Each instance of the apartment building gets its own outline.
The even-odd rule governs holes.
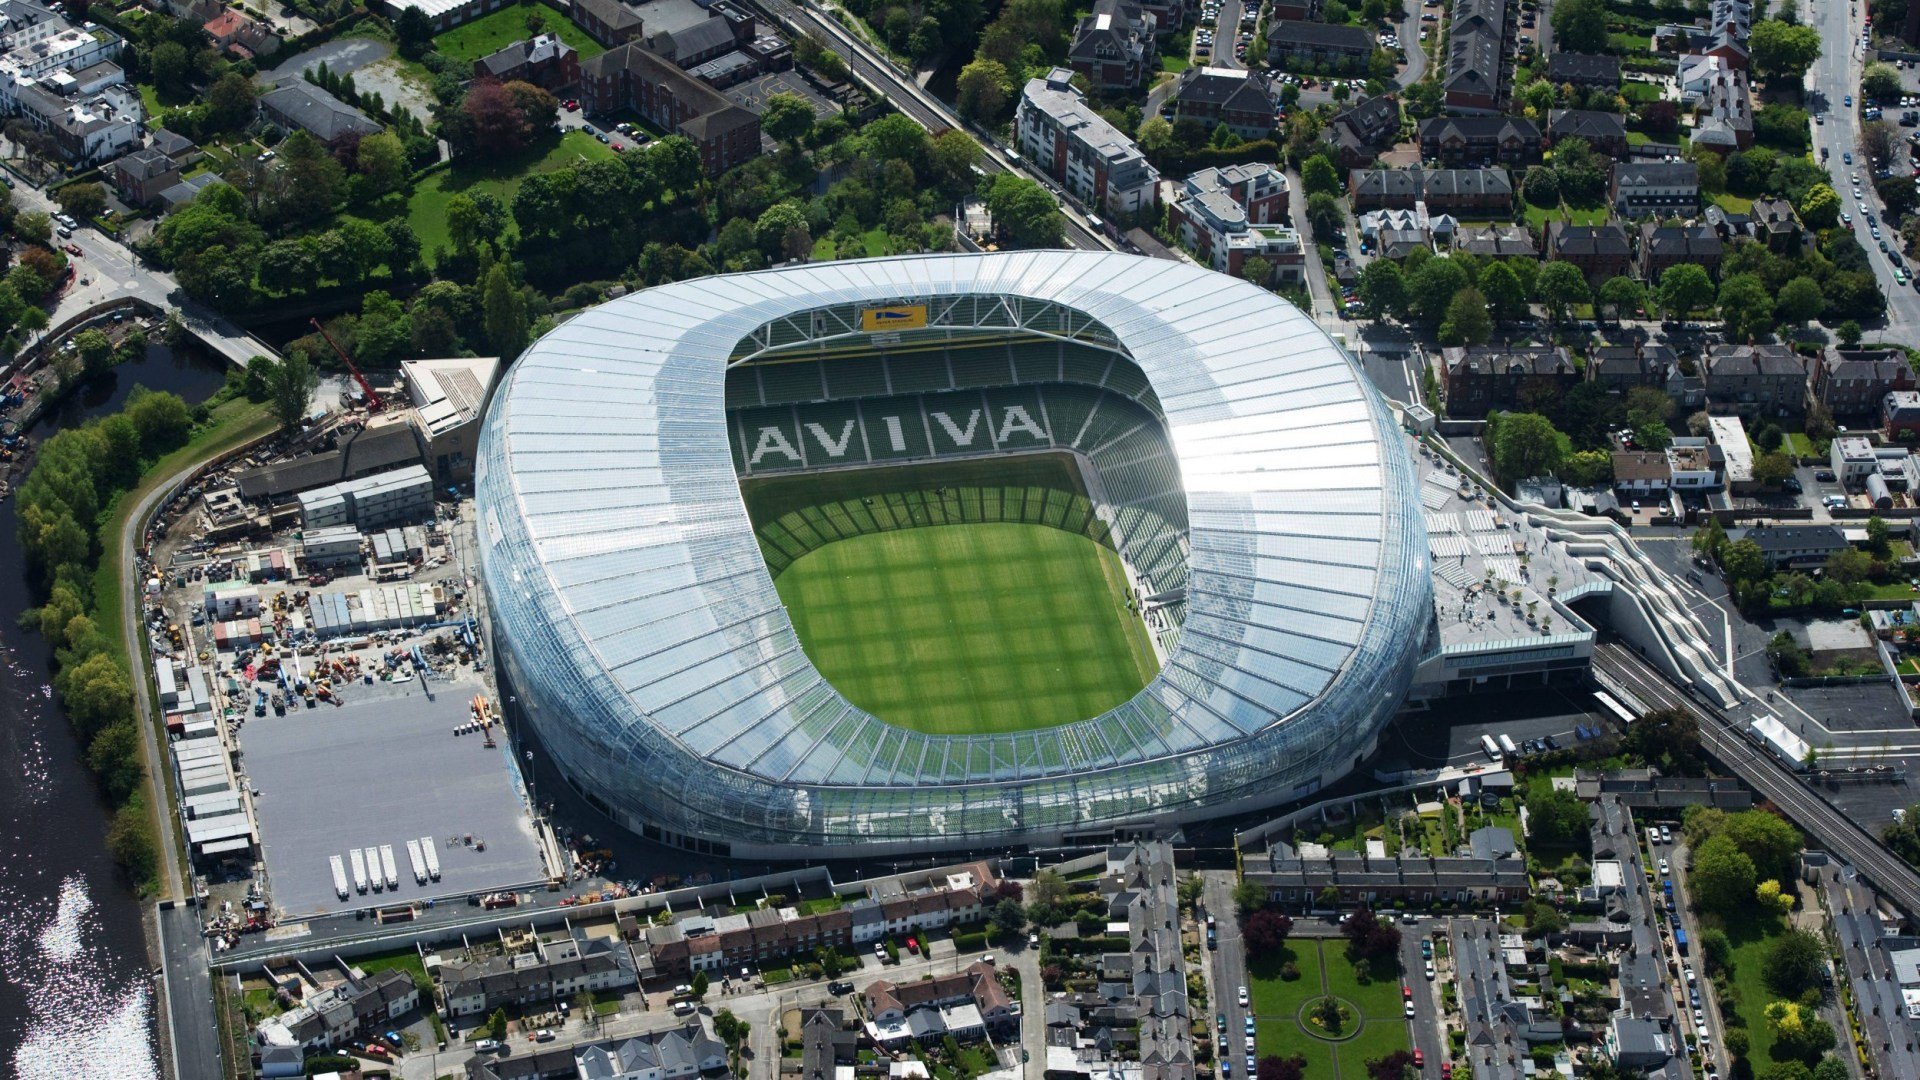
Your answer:
[[[715,176],[759,156],[761,149],[760,117],[736,104],[675,64],[631,42],[581,63],[582,101],[586,113],[610,113],[630,108],[660,128],[687,136],[699,149],[705,174]]]
[[[1218,272],[1241,277],[1247,259],[1262,258],[1274,267],[1274,281],[1294,288],[1305,284],[1305,251],[1298,231],[1279,223],[1286,212],[1287,192],[1286,176],[1273,166],[1256,164],[1205,169],[1190,176],[1176,193],[1168,211],[1168,224],[1188,247]]]
[[[1086,76],[1094,87],[1103,91],[1129,89],[1138,86],[1146,72],[1158,70],[1157,20],[1140,7],[1125,0],[1098,0],[1090,14],[1079,21],[1068,54],[1069,66]]]
[[[1500,164],[1515,167],[1539,163],[1542,159],[1544,143],[1540,130],[1533,121],[1520,117],[1492,116],[1431,117],[1419,123],[1418,134],[1421,159],[1456,166]]]
[[[1092,110],[1071,83],[1072,71],[1056,67],[1045,76],[1028,80],[1015,116],[1015,143],[1031,164],[1048,174],[1082,204],[1118,215],[1132,215],[1157,206],[1159,175],[1132,140]]]

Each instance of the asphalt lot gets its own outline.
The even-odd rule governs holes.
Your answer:
[[[1535,687],[1503,694],[1489,694],[1442,700],[1429,710],[1400,717],[1381,737],[1381,769],[1391,771],[1401,764],[1416,769],[1487,762],[1480,736],[1505,734],[1519,742],[1550,736],[1563,748],[1576,745],[1575,726],[1606,723],[1590,693],[1565,687]]]
[[[431,698],[415,682],[407,693],[362,699],[345,706],[250,719],[241,731],[241,743],[259,814],[262,842],[274,905],[288,919],[392,903],[464,895],[542,880],[543,872],[533,829],[509,769],[508,742],[487,749],[479,733],[455,737],[453,729],[466,721],[474,684],[435,685]],[[337,897],[327,856],[384,844],[393,845],[399,882],[396,890]],[[406,840],[435,837],[442,871],[441,881],[416,885],[405,848]],[[448,839],[470,836],[485,843],[485,851]]]

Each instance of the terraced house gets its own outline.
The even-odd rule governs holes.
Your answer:
[[[1378,209],[1408,209],[1423,200],[1430,211],[1505,211],[1511,208],[1514,192],[1510,174],[1503,168],[1406,170],[1356,169],[1349,173],[1349,191],[1355,210]]]
[[[1196,121],[1210,130],[1221,124],[1243,139],[1256,140],[1270,136],[1275,129],[1281,108],[1280,94],[1269,73],[1208,67],[1187,69],[1182,75],[1173,96],[1177,119]]]
[[[1269,24],[1267,31],[1268,60],[1273,67],[1284,70],[1316,70],[1347,74],[1360,74],[1365,72],[1375,48],[1374,38],[1364,29],[1354,26],[1336,26],[1314,22],[1278,20]]]
[[[1507,18],[1506,0],[1456,0],[1452,8],[1445,69],[1442,78],[1443,99],[1449,112],[1470,114],[1499,112],[1507,96],[1505,59],[1513,43],[1515,31]]]
[[[1421,122],[1417,131],[1422,159],[1455,166],[1504,164],[1510,168],[1540,163],[1545,145],[1540,130],[1533,121],[1520,117],[1496,116],[1432,117]]]

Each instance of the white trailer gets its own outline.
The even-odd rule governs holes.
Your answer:
[[[397,867],[393,847],[389,844],[384,844],[379,847],[381,866],[387,890],[397,889],[398,885]]]
[[[336,891],[340,899],[345,900],[351,895],[348,885],[345,867],[341,856],[337,855],[329,856],[330,867]]]
[[[369,844],[364,850],[368,873],[372,891],[376,893],[383,892],[386,887],[386,883],[380,864],[378,848]]]
[[[425,863],[419,841],[415,839],[409,839],[405,843],[411,870],[418,884],[425,884],[428,880]]]
[[[363,849],[355,848],[350,851],[349,856],[355,890],[359,893],[365,894],[368,889],[368,882],[365,857]]]
[[[429,836],[420,838],[419,842],[430,878],[435,881],[440,880],[441,870],[433,838]]]

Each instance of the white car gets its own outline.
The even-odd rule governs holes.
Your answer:
[[[1659,862],[1659,873],[1663,876],[1670,874],[1670,867],[1668,859],[1662,858]]]
[[[1248,1004],[1248,989],[1243,985],[1238,988],[1238,1003],[1240,1007],[1245,1008]]]
[[[1436,978],[1436,971],[1435,966],[1432,960],[1425,961],[1425,976],[1428,980],[1432,980]]]
[[[1697,980],[1695,970],[1689,966],[1683,969],[1685,978],[1687,982],[1690,986],[1696,984]]]

